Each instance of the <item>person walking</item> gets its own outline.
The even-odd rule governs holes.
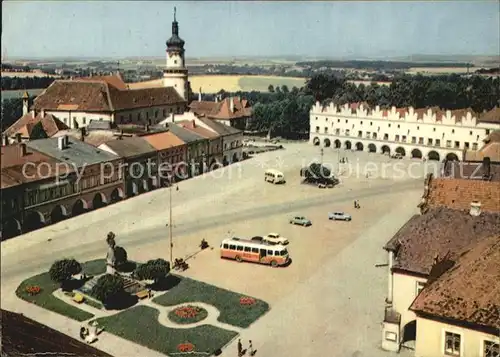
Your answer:
[[[241,339],[238,339],[237,347],[238,351],[238,357],[241,357],[242,355],[243,348],[242,346]]]
[[[248,348],[250,356],[253,356],[254,354],[253,346],[252,341],[253,340],[249,340],[249,346]]]

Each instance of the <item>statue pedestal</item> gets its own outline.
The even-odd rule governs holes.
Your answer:
[[[115,268],[113,266],[109,265],[107,265],[106,268],[106,273],[109,274],[114,275],[116,272]]]

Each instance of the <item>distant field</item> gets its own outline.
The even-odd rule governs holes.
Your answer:
[[[4,77],[18,77],[22,78],[31,77],[50,77],[56,78],[60,77],[56,75],[52,75],[44,73],[24,72],[1,72],[1,76]]]
[[[6,90],[2,91],[1,92],[1,98],[2,100],[7,99],[17,98],[21,98],[24,92],[24,90]],[[32,96],[36,96],[41,93],[44,89],[31,89],[27,91],[30,97]]]
[[[189,79],[193,92],[197,93],[201,87],[202,93],[217,93],[222,89],[228,92],[245,91],[258,91],[267,92],[269,85],[277,86],[286,85],[291,89],[294,86],[301,88],[305,83],[306,78],[267,76],[249,76],[227,75],[202,75],[198,76],[189,76]],[[161,81],[160,79],[149,81],[129,84],[130,88],[133,89],[161,86]]]
[[[418,73],[435,75],[442,74],[451,74],[456,73],[458,74],[467,72],[467,68],[461,67],[440,67],[442,68],[436,67],[414,67],[416,68],[411,68],[405,73],[412,74],[416,74]],[[472,74],[477,68],[473,67],[469,69]]]

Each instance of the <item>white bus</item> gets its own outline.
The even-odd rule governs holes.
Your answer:
[[[233,238],[223,240],[220,247],[221,251],[221,258],[234,259],[239,262],[246,261],[264,264],[268,264],[274,267],[281,266],[287,264],[289,260],[289,254],[286,247],[279,245],[274,245],[266,242],[244,239],[235,237]]]
[[[277,170],[273,169],[269,169],[265,171],[265,181],[268,182],[275,184],[286,183],[285,178],[283,173]]]

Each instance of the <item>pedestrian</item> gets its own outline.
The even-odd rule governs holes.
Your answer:
[[[242,346],[241,339],[238,339],[237,347],[238,351],[238,357],[241,357],[242,355],[243,348]]]
[[[358,201],[354,200],[354,208],[357,208],[357,202]]]
[[[253,346],[252,341],[253,340],[249,340],[249,346],[248,348],[250,356],[253,356],[254,354]]]

